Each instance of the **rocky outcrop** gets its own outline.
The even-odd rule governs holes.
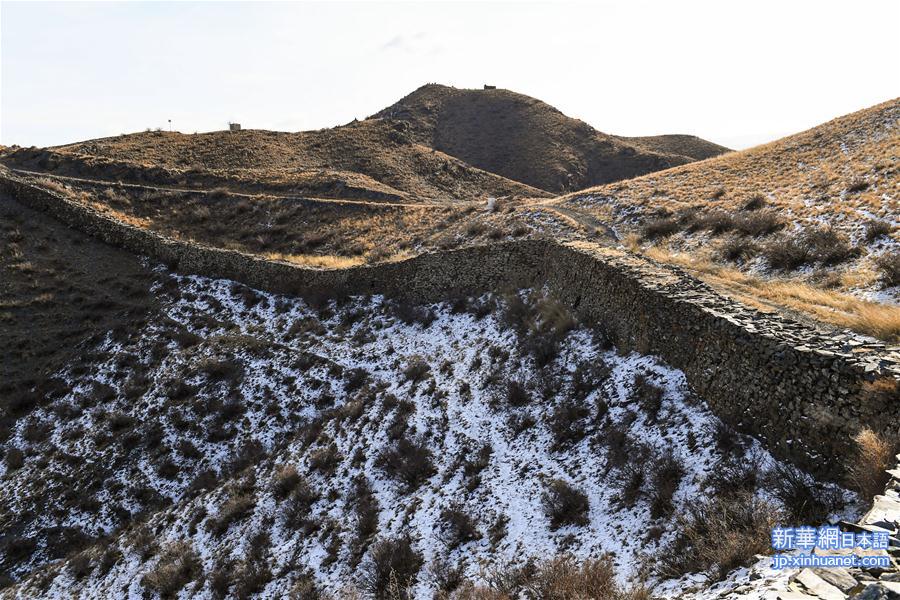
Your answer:
[[[476,294],[512,286],[547,287],[586,321],[600,328],[623,349],[658,355],[671,365],[684,371],[693,389],[706,400],[717,415],[740,430],[763,439],[772,453],[819,475],[838,479],[855,433],[866,426],[888,439],[900,439],[900,403],[896,392],[900,376],[900,353],[897,348],[849,333],[834,333],[745,307],[722,296],[677,268],[658,264],[625,252],[585,243],[558,243],[542,240],[528,240],[422,255],[400,262],[335,270],[315,270],[233,251],[176,240],[119,221],[13,174],[1,173],[0,188],[31,208],[43,210],[73,227],[113,244],[153,258],[183,272],[230,279],[273,292],[305,295],[382,294],[428,303],[456,294]]]

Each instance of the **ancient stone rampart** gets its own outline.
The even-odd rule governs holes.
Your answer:
[[[838,478],[853,435],[866,426],[890,440],[900,439],[900,405],[895,386],[900,377],[900,353],[898,349],[849,333],[835,333],[757,311],[731,301],[677,268],[658,264],[625,252],[585,243],[557,243],[541,240],[524,240],[422,255],[399,262],[334,270],[316,270],[241,253],[173,239],[119,221],[92,208],[12,174],[0,173],[0,189],[27,206],[47,212],[70,226],[116,246],[154,258],[182,272],[229,279],[272,292],[294,294],[383,294],[420,302],[435,302],[454,294],[474,294],[516,286],[545,286],[558,298],[573,308],[584,321],[603,329],[621,349],[657,355],[671,365],[683,370],[694,391],[705,399],[715,414],[741,431],[760,437],[774,454],[820,475]]]

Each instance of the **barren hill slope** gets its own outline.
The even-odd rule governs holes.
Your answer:
[[[692,135],[676,134],[634,137],[620,137],[624,142],[639,146],[649,151],[665,154],[681,155],[696,160],[702,160],[730,152],[732,151],[725,147]]]
[[[741,293],[803,310],[839,324],[862,318],[871,322],[862,327],[889,339],[900,335],[900,200],[898,196],[900,165],[900,99],[895,99],[765,145],[625,181],[580,191],[550,202],[556,206],[611,226],[626,243],[659,259],[682,264]],[[888,306],[863,316],[853,296],[874,300]]]
[[[370,119],[389,119],[410,124],[412,137],[420,143],[437,149],[482,169],[549,191],[566,191],[624,179],[675,166],[723,152],[728,150],[692,136],[663,136],[644,138],[622,138],[601,133],[582,121],[568,117],[550,105],[530,97],[503,89],[481,90],[458,89],[430,83],[418,89],[395,104],[379,112]]]
[[[271,189],[295,191],[299,194],[377,199],[413,199],[428,198],[453,199],[511,195],[543,196],[541,191],[484,171],[413,141],[403,126],[382,121],[364,121],[330,129],[295,133],[255,130],[185,134],[170,132],[146,132],[86,141],[45,150],[21,149],[7,154],[4,162],[13,166],[63,173],[162,183],[205,180],[242,189]]]

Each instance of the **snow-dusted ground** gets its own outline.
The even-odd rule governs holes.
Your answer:
[[[98,348],[99,361],[86,372],[67,370],[59,375],[75,387],[20,423],[9,445],[28,450],[24,467],[7,475],[0,496],[7,515],[34,513],[18,536],[39,538],[54,527],[69,526],[92,536],[114,534],[101,545],[112,558],[103,570],[94,566],[80,576],[50,556],[39,541],[35,555],[11,573],[18,577],[45,563],[51,568],[4,592],[17,597],[142,597],[142,576],[154,567],[159,552],[143,552],[141,544],[162,548],[184,540],[197,552],[207,575],[261,552],[271,571],[259,597],[286,597],[304,572],[331,593],[357,583],[370,558],[371,541],[358,540],[358,480],[368,481],[377,509],[376,539],[409,534],[424,563],[414,595],[429,598],[434,587],[428,566],[442,562],[461,566],[467,578],[478,581],[488,566],[568,553],[582,559],[612,552],[620,580],[641,576],[676,535],[675,516],[705,497],[705,481],[722,458],[714,441],[718,420],[688,389],[682,373],[649,356],[617,354],[588,329],[576,326],[561,342],[559,356],[541,371],[497,309],[483,316],[442,304],[428,307],[434,318],[406,324],[383,297],[361,298],[317,312],[302,301],[253,291],[227,281],[175,276],[159,292],[165,314],[125,342],[110,335]],[[609,464],[608,431],[623,431],[649,470],[660,457],[677,456],[685,471],[674,497],[675,515],[651,518],[649,493],[643,493],[630,505],[622,499],[622,468]],[[383,469],[380,455],[400,437],[425,443],[434,469],[418,487],[401,484]],[[588,524],[551,528],[541,501],[552,479],[560,479],[583,491],[589,499]],[[286,500],[276,493],[278,476],[292,465],[315,493],[303,528],[285,525]],[[586,410],[577,423],[585,435],[570,445],[556,445],[551,426],[556,408],[572,399]],[[453,506],[471,517],[477,538],[451,548],[442,512]],[[63,511],[44,507],[63,493],[45,490],[43,480],[55,481],[53,473],[79,490],[96,478],[92,502],[59,501]],[[635,399],[635,380],[641,375],[663,391],[663,403],[655,419]],[[227,503],[243,493],[249,505],[220,533],[210,525]],[[510,380],[523,383],[531,400],[520,407],[507,404],[506,389]],[[186,585],[180,596],[213,597],[211,575]],[[594,373],[594,382],[584,395],[573,390],[574,372],[579,368]],[[132,513],[147,509],[146,526],[120,529],[122,510]],[[29,441],[25,428],[34,422],[51,428],[45,441]],[[147,390],[138,400],[129,399],[128,388],[141,373]],[[198,494],[187,491],[204,470],[215,481]],[[774,461],[755,441],[747,439],[748,448],[767,466]],[[690,579],[659,588],[669,596],[692,588]],[[405,372],[410,364],[420,364],[419,381],[410,381]],[[483,447],[481,471],[470,465]],[[110,387],[97,401],[96,382]]]

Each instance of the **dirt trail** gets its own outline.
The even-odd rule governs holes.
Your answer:
[[[290,200],[299,200],[326,204],[355,205],[378,207],[391,207],[414,208],[456,206],[465,206],[474,202],[437,203],[433,202],[405,203],[342,199],[319,198],[307,196],[298,196],[274,193],[252,194],[241,192],[229,191],[230,196],[253,198],[264,196]],[[211,190],[170,186],[158,186],[130,183],[116,182],[105,180],[68,176],[8,167],[12,172],[28,176],[34,176],[93,185],[111,187],[125,187],[150,191],[162,191],[182,193],[211,194]]]

